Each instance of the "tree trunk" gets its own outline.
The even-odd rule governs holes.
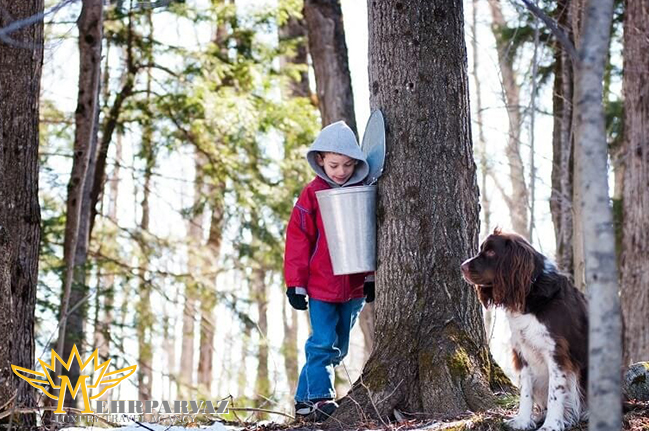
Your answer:
[[[310,98],[311,94],[308,77],[307,48],[307,32],[305,19],[291,16],[284,25],[280,26],[279,31],[279,37],[281,41],[287,41],[292,43],[295,48],[293,56],[284,56],[280,57],[280,67],[283,69],[290,65],[301,67],[302,69],[299,73],[299,78],[291,80],[287,94],[291,97],[305,97]]]
[[[133,43],[134,36],[132,18],[133,11],[130,11],[127,32],[126,63],[125,70],[122,79],[122,86],[108,112],[105,116],[101,126],[101,138],[99,144],[96,166],[91,193],[91,203],[90,236],[93,230],[96,216],[98,214],[97,205],[102,197],[106,174],[106,167],[108,152],[113,135],[117,127],[120,114],[123,106],[125,102],[133,93],[138,67],[133,56]]]
[[[0,405],[4,405],[15,395],[14,405],[22,407],[35,407],[34,389],[25,381],[16,378],[11,369],[10,364],[32,369],[34,365],[34,318],[37,283],[40,236],[40,209],[38,197],[39,100],[41,75],[43,59],[43,19],[7,35],[17,44],[0,43],[0,203],[0,295],[0,313],[6,320],[0,327],[0,339],[5,340],[0,345]],[[43,12],[43,1],[21,2],[10,0],[0,0],[0,27],[6,27],[14,20],[24,19]],[[34,415],[24,417],[24,424],[28,426],[36,425]]]
[[[214,347],[214,339],[216,324],[214,310],[216,306],[216,296],[214,292],[219,287],[215,285],[217,276],[214,275],[205,280],[205,285],[201,297],[201,305],[200,344],[198,370],[199,393],[209,397],[211,393],[211,385],[213,377],[213,370],[212,366]],[[215,262],[219,262],[223,232],[224,208],[223,198],[225,186],[222,182],[217,185],[211,185],[209,193],[212,210],[209,234],[207,245],[208,253],[204,268],[218,268]]]
[[[195,390],[193,377],[194,371],[194,342],[195,320],[197,314],[197,302],[199,298],[198,285],[200,281],[197,275],[203,271],[200,253],[202,242],[204,213],[199,208],[204,185],[203,168],[205,162],[202,156],[196,151],[195,158],[195,170],[196,174],[194,186],[194,203],[193,208],[195,212],[188,224],[189,241],[188,262],[188,272],[196,275],[186,282],[185,295],[185,303],[183,313],[183,332],[179,379],[179,391],[182,398],[194,394]]]
[[[251,280],[254,298],[253,302],[257,304],[258,320],[259,342],[258,350],[257,354],[258,364],[257,374],[255,387],[256,405],[263,408],[270,394],[270,382],[268,366],[269,353],[268,336],[268,326],[267,311],[268,307],[267,288],[265,281],[266,271],[262,268],[254,268]],[[258,417],[263,420],[263,415]]]
[[[358,135],[355,115],[351,78],[348,65],[348,57],[341,6],[339,0],[304,0],[304,14],[308,29],[309,49],[313,62],[319,106],[321,114],[323,127],[336,121],[344,120],[351,129]]]
[[[510,172],[510,179],[512,187],[512,193],[506,201],[508,205],[514,231],[527,238],[529,234],[528,225],[529,194],[526,184],[523,163],[520,151],[520,138],[522,125],[520,97],[520,89],[516,81],[516,74],[513,64],[513,53],[508,40],[503,37],[502,32],[508,27],[501,9],[500,0],[489,0],[492,17],[492,29],[495,37],[498,55],[500,71],[502,76],[504,96],[509,119],[509,136],[506,151]]]
[[[284,70],[289,65],[304,68],[297,79],[292,79],[286,92],[282,95],[287,98],[307,97],[311,99],[312,94],[310,89],[308,71],[307,29],[305,18],[290,17],[285,24],[279,28],[279,39],[290,43],[295,47],[294,56],[280,56],[280,65]],[[285,299],[282,303],[282,310],[284,333],[282,350],[286,374],[289,386],[289,393],[294,394],[297,387],[299,374],[298,363],[298,312],[289,305]],[[294,174],[285,168],[282,173],[285,179]],[[290,320],[286,314],[290,314]]]
[[[479,60],[479,53],[477,29],[477,16],[478,0],[473,0],[472,7],[472,35],[473,72],[472,75],[474,80],[476,99],[476,121],[478,133],[478,141],[477,152],[479,156],[480,170],[480,187],[481,209],[483,216],[483,227],[480,232],[491,232],[491,217],[490,200],[486,193],[487,189],[486,184],[486,180],[490,172],[488,164],[487,155],[486,141],[484,133],[482,110],[483,110],[481,92],[481,81],[478,76]],[[489,309],[486,313],[490,313]]]
[[[613,10],[613,0],[602,0],[598,2],[591,2],[586,9],[578,52],[580,61],[575,72],[576,80],[575,90],[576,142],[575,154],[578,167],[578,180],[575,185],[581,199],[574,204],[580,207],[583,219],[583,245],[585,260],[585,272],[588,290],[590,324],[589,333],[589,366],[588,371],[589,429],[594,431],[620,429],[622,425],[621,384],[622,347],[621,342],[621,313],[618,293],[614,227],[608,192],[607,161],[607,147],[602,99],[604,67],[607,56]]]
[[[204,277],[201,283],[200,322],[198,372],[197,380],[198,384],[198,394],[202,397],[211,397],[213,374],[214,339],[216,326],[214,310],[216,306],[216,284],[217,274],[209,277]],[[209,234],[207,242],[207,251],[203,263],[204,268],[217,268],[216,262],[219,262],[223,232],[224,205],[223,198],[225,191],[225,185],[222,181],[215,184],[210,184],[208,193],[212,213],[210,223]],[[217,26],[214,41],[219,48],[221,56],[228,57],[226,42],[228,31],[223,17],[217,17]],[[214,0],[214,5],[224,5],[226,1],[220,0]],[[214,178],[210,181],[218,181]]]
[[[98,279],[98,283],[101,294],[97,292],[97,315],[94,338],[95,349],[99,350],[98,354],[102,363],[109,359],[109,353],[112,347],[111,326],[113,323],[114,315],[113,311],[115,295],[115,276],[112,271],[105,275],[99,273]],[[117,226],[117,206],[119,191],[120,166],[122,155],[121,135],[118,135],[116,145],[116,159],[110,182],[110,192],[108,206],[107,218]],[[112,391],[107,391],[98,400],[110,400]],[[103,309],[103,316],[99,313]]]
[[[395,408],[407,412],[423,412],[434,415],[449,415],[493,406],[493,398],[490,388],[490,362],[479,305],[475,293],[462,279],[458,272],[460,263],[477,250],[479,219],[478,193],[470,132],[467,67],[463,28],[463,6],[460,0],[437,2],[410,0],[395,4],[368,1],[369,21],[369,65],[372,107],[383,109],[387,125],[386,143],[390,152],[379,189],[378,213],[378,256],[375,347],[360,379],[343,402],[336,417],[348,424],[366,419],[356,406],[358,402],[366,416],[388,418]]]
[[[624,73],[623,77],[624,99],[624,153],[625,167],[623,213],[623,236],[621,278],[622,304],[624,312],[625,334],[625,354],[626,364],[649,359],[649,322],[647,318],[649,307],[649,114],[649,88],[647,84],[649,80],[649,8],[643,2],[626,1],[624,28]]]
[[[88,231],[89,214],[84,214],[84,210],[89,211],[89,202],[84,203],[91,172],[96,145],[96,130],[101,63],[101,54],[103,26],[103,0],[83,0],[81,14],[77,22],[80,59],[78,101],[75,113],[75,138],[72,170],[67,190],[65,238],[64,243],[64,259],[66,264],[59,316],[60,322],[57,347],[56,351],[64,358],[68,358],[75,344],[79,350],[83,353],[85,306],[75,307],[85,297],[87,290],[85,283],[85,262],[87,255]],[[80,374],[79,365],[75,360],[69,370],[63,371],[57,362],[57,374],[61,371],[70,377],[71,382],[76,382]],[[75,402],[70,391],[66,391],[65,406],[74,406]]]
[[[154,317],[151,307],[151,284],[148,279],[148,264],[150,253],[150,247],[147,240],[149,234],[150,214],[149,198],[151,191],[151,182],[153,170],[155,163],[155,155],[152,126],[150,117],[151,113],[147,113],[147,117],[144,121],[141,153],[145,160],[143,195],[141,206],[142,210],[142,215],[139,228],[140,232],[139,241],[140,253],[138,275],[139,293],[136,328],[138,339],[138,387],[139,399],[144,400],[152,399],[152,386],[153,376],[152,371],[153,349],[152,343],[153,333]],[[147,90],[150,91],[150,70],[147,82]]]
[[[580,164],[584,162],[575,156],[573,163],[573,194],[572,199],[573,217],[572,222],[574,278],[574,286],[583,292],[586,292],[585,263],[584,236],[584,220],[583,207],[579,204],[582,200],[581,189],[576,185],[584,181],[579,178],[580,174]],[[575,46],[579,47],[581,42],[586,0],[572,0],[569,5],[570,9],[570,19]],[[573,89],[573,130],[576,136],[577,123],[576,125],[576,110],[577,98],[576,89]],[[573,64],[574,85],[576,86],[577,74],[577,66]]]
[[[573,209],[572,205],[573,187],[573,155],[574,151],[572,127],[573,75],[573,68],[569,55],[560,43],[555,43],[555,52],[553,104],[553,116],[554,120],[553,137],[553,147],[552,186],[550,206],[554,227],[556,243],[555,260],[560,270],[570,275],[574,275],[573,250]],[[569,6],[567,0],[559,0],[556,10],[556,20],[560,28],[570,33],[571,25]]]

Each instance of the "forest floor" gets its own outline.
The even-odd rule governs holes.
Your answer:
[[[64,428],[65,431],[82,431],[106,429],[125,431],[174,431],[198,429],[216,431],[312,431],[321,430],[352,431],[494,431],[511,431],[504,426],[504,421],[515,414],[515,410],[502,407],[485,412],[468,414],[463,416],[438,420],[415,420],[389,424],[369,423],[353,427],[314,423],[301,423],[283,424],[266,421],[239,423],[233,422],[193,423],[181,425],[165,425],[146,423],[133,423],[119,428],[91,427],[72,427]],[[649,431],[649,402],[630,402],[625,404],[625,412],[623,426],[624,431]],[[588,422],[582,422],[579,426],[573,428],[569,431],[588,431]]]

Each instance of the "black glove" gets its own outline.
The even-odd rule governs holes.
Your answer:
[[[296,293],[296,287],[288,287],[286,294],[288,298],[290,304],[294,309],[299,310],[306,310],[307,306],[306,295]]]
[[[375,299],[375,282],[373,281],[366,281],[364,284],[363,290],[364,294],[366,297],[366,303],[370,303],[374,301]]]

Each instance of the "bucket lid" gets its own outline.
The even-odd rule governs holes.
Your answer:
[[[364,182],[366,184],[374,184],[382,174],[384,165],[386,148],[385,145],[385,125],[383,116],[381,111],[377,109],[370,116],[367,123],[363,137],[361,148],[369,165],[369,172]]]

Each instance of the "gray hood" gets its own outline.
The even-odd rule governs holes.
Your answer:
[[[322,130],[307,152],[306,157],[310,165],[317,175],[333,187],[341,187],[328,177],[322,167],[317,164],[316,158],[317,152],[332,152],[341,154],[349,157],[358,160],[354,172],[350,178],[342,187],[363,181],[369,173],[369,166],[352,130],[346,125],[344,121],[339,121],[326,126]]]

